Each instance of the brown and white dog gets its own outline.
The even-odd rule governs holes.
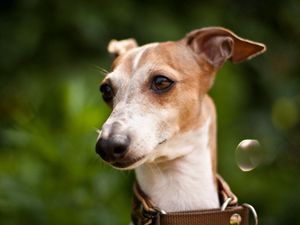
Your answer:
[[[264,52],[267,48],[263,44],[240,38],[229,30],[219,27],[209,27],[193,31],[180,40],[174,42],[152,43],[138,47],[134,39],[129,39],[121,41],[112,40],[108,47],[109,52],[116,55],[111,72],[107,74],[100,87],[104,99],[112,108],[112,112],[100,131],[96,146],[96,151],[103,159],[114,167],[120,169],[135,169],[137,181],[141,188],[157,207],[167,212],[201,209],[210,209],[220,207],[216,183],[217,170],[216,149],[216,116],[214,103],[207,94],[213,84],[217,72],[227,60],[237,63],[244,61]]]

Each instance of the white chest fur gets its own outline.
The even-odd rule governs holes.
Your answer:
[[[211,156],[208,144],[208,134],[209,120],[205,125],[196,131],[193,131],[181,136],[176,136],[161,147],[164,149],[157,149],[154,151],[163,151],[170,160],[159,162],[154,161],[150,163],[146,163],[136,169],[136,177],[142,189],[150,198],[156,206],[168,212],[188,210],[204,209],[219,208],[219,203],[218,196],[213,176]]]

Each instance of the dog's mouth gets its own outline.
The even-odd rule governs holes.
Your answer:
[[[144,158],[145,160],[145,156],[140,156],[140,157],[132,159],[121,159],[117,161],[111,163],[112,166],[118,169],[132,169],[138,166],[137,164],[140,164],[137,162],[141,162]]]
[[[125,156],[119,159],[112,159],[108,160],[106,159],[101,156],[103,159],[113,167],[120,170],[129,170],[134,169],[141,165],[151,158],[151,155],[134,156],[130,154],[126,154]],[[164,140],[160,141],[154,149],[158,148],[157,147],[162,145],[167,142],[167,139],[162,139]]]

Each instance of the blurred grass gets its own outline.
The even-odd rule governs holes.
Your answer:
[[[218,75],[211,94],[216,102],[218,113],[219,170],[230,184],[242,202],[252,203],[258,209],[261,224],[300,224],[298,213],[300,198],[300,181],[298,177],[300,169],[300,127],[299,123],[300,95],[299,59],[300,51],[300,4],[298,0],[244,2],[224,0],[202,1],[112,1],[74,1],[3,0],[0,6],[0,75],[0,224],[8,225],[23,224],[90,224],[129,224],[132,173],[115,171],[98,159],[94,151],[96,132],[110,112],[103,103],[98,92],[98,85],[102,78],[98,67],[109,69],[111,59],[105,50],[109,39],[135,37],[140,44],[155,41],[176,40],[192,29],[210,25],[220,25],[232,29],[241,36],[266,43],[268,47],[268,53],[241,65],[226,64]],[[235,163],[234,150],[238,143],[245,138],[257,138],[264,148],[264,160],[262,165],[253,171],[246,173],[239,170]]]

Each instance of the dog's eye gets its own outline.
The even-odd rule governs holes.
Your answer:
[[[114,96],[114,94],[112,86],[109,84],[102,84],[99,89],[102,94],[102,96],[105,102],[108,102],[112,100]]]
[[[168,92],[166,91],[170,90],[174,83],[175,82],[166,77],[162,75],[158,75],[156,76],[155,76],[151,84],[151,89],[155,92],[159,94],[161,93]]]

